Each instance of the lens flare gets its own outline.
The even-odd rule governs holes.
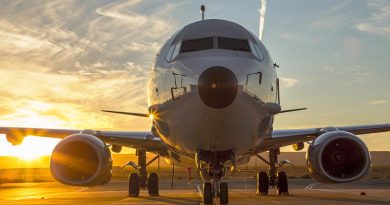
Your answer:
[[[29,136],[24,139],[24,140],[22,144],[15,146],[13,146],[7,142],[2,143],[0,154],[0,155],[7,156],[15,156],[23,160],[30,161],[37,159],[41,157],[51,155],[51,153],[55,146],[59,141],[59,139],[53,139],[38,137]]]

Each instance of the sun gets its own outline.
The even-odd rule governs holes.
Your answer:
[[[37,137],[30,136],[26,137],[21,145],[13,146],[8,143],[6,144],[8,145],[1,146],[2,150],[0,153],[0,155],[7,156],[14,156],[26,161],[31,161],[39,158],[45,156],[51,155],[52,152],[55,146],[59,141],[59,139],[55,139],[38,137]]]

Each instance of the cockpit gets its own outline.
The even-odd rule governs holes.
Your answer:
[[[259,61],[263,61],[266,52],[256,37],[240,25],[230,22],[222,20],[210,19],[212,20],[207,20],[196,22],[185,27],[174,36],[167,46],[165,60],[169,63],[174,62],[181,55],[186,55],[188,54],[211,50],[222,50],[240,53],[245,53],[250,54]]]
[[[208,37],[206,38],[192,39],[180,41],[175,44],[171,45],[167,53],[166,58],[167,62],[173,62],[177,56],[183,53],[188,53],[214,49],[227,50],[239,52],[244,52],[253,54],[260,62],[264,59],[264,55],[257,43],[251,41],[246,39],[240,39],[225,37]]]

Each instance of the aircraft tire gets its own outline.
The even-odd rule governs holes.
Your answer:
[[[220,182],[220,204],[228,204],[228,184],[226,182],[222,182],[221,184]]]
[[[148,178],[147,181],[147,186],[148,192],[150,196],[159,196],[159,179],[157,174],[155,173],[150,173]]]
[[[286,173],[287,172],[281,171],[279,173],[278,171],[277,178],[277,193],[280,195],[288,194],[288,179]]]
[[[268,195],[269,183],[269,178],[266,172],[262,171],[259,171],[257,175],[257,186],[256,195],[261,195],[263,196]]]
[[[203,184],[203,204],[207,205],[211,205],[213,202],[213,194],[212,187],[211,183],[206,182],[206,183]]]
[[[140,186],[139,177],[137,173],[131,173],[129,176],[128,183],[129,187],[128,192],[128,196],[133,197],[137,197],[139,196]]]

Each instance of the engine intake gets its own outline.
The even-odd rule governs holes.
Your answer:
[[[352,133],[341,131],[330,131],[316,138],[310,146],[306,155],[306,159],[308,170],[312,178],[320,182],[329,183],[342,183],[355,181],[360,179],[368,173],[371,165],[371,158],[368,149],[363,141]]]
[[[112,160],[110,151],[105,143],[93,135],[85,134],[74,134],[65,138],[54,148],[50,162],[50,169],[53,176],[56,180],[64,184],[78,186],[93,186],[107,183],[110,181],[112,174]]]

